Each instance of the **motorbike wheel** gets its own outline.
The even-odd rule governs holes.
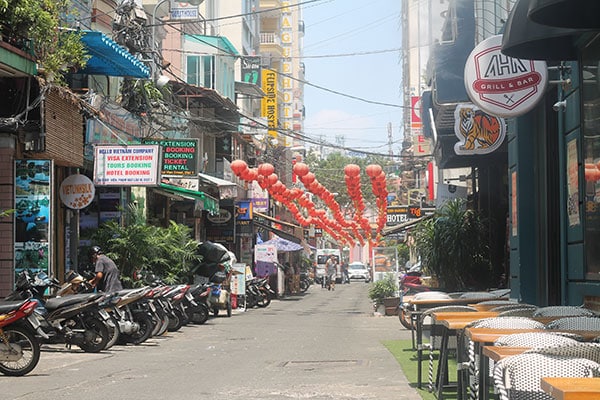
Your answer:
[[[168,331],[171,332],[175,332],[181,329],[183,325],[184,316],[177,310],[176,309],[173,313],[174,317],[170,318],[169,319]]]
[[[260,294],[260,296],[257,303],[258,307],[263,308],[268,307],[266,306],[270,305],[271,299],[268,294],[268,293],[261,291]]]
[[[207,307],[203,304],[199,304],[198,306],[190,310],[190,319],[192,323],[197,324],[203,324],[208,320],[209,316],[209,312],[208,307]]]
[[[83,342],[77,344],[80,348],[86,352],[97,353],[104,350],[109,340],[109,330],[105,323],[97,317],[91,317],[89,316],[83,319],[83,328],[85,329]]]
[[[134,314],[133,319],[139,326],[139,330],[133,334],[127,335],[123,335],[126,342],[138,345],[146,341],[151,335],[153,330],[154,324],[153,319],[148,315],[144,313]]]
[[[40,346],[34,334],[22,327],[15,325],[4,328],[4,333],[10,348],[21,357],[13,361],[0,361],[0,370],[4,375],[13,376],[22,376],[30,372],[35,368],[39,361],[40,355]],[[4,345],[4,341],[0,340],[0,345]]]
[[[109,349],[119,341],[120,333],[119,323],[118,322],[114,315],[111,315],[111,319],[106,322],[109,334],[109,339],[107,344],[106,345],[105,350]]]
[[[407,329],[411,330],[413,327],[411,325],[410,319],[410,315],[408,315],[403,307],[399,307],[398,310],[398,314],[400,323]]]
[[[300,283],[300,291],[303,293],[305,293],[309,287],[309,283],[305,280],[301,280]]]
[[[246,294],[246,308],[249,309],[253,308],[257,306],[257,298],[256,296],[252,294],[248,294],[247,296]]]

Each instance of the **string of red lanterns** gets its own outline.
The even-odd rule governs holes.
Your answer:
[[[315,225],[331,235],[335,240],[343,244],[350,244],[357,240],[363,247],[365,243],[365,235],[371,245],[375,244],[372,238],[370,222],[364,216],[365,206],[360,183],[360,166],[353,164],[349,164],[344,168],[346,185],[356,212],[353,220],[348,221],[344,217],[334,195],[322,185],[318,181],[307,165],[303,163],[294,164],[293,172],[299,179],[307,191],[322,199],[330,210],[334,219],[330,219],[325,210],[317,210],[315,205],[306,192],[299,188],[288,189],[279,179],[272,164],[266,163],[261,164],[256,168],[249,168],[244,160],[234,160],[231,164],[231,170],[238,177],[248,182],[256,181],[262,189],[266,189],[273,198],[287,207],[299,224],[304,227]],[[373,164],[366,167],[366,172],[370,179],[373,193],[376,197],[378,216],[376,228],[377,241],[380,240],[380,233],[386,222],[387,199],[386,178],[381,166]],[[308,217],[304,215],[298,206],[304,208]],[[359,228],[363,231],[361,235]]]

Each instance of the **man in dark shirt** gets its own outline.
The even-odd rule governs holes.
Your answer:
[[[95,264],[95,277],[90,282],[91,285],[101,291],[110,292],[118,291],[123,289],[119,276],[119,271],[114,262],[108,257],[102,253],[101,248],[93,245],[91,254],[92,260]]]

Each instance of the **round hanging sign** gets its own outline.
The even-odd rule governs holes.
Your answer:
[[[548,79],[547,72],[547,66],[545,61],[517,59],[501,54],[502,35],[497,35],[480,42],[473,50],[466,61],[464,75],[466,91],[472,102],[482,110],[491,115],[508,118],[525,114],[533,108],[543,96]]]
[[[79,174],[68,176],[62,183],[61,182],[59,193],[61,201],[68,207],[72,209],[81,209],[86,207],[91,203],[94,198],[95,192],[95,187],[92,181],[87,176]]]

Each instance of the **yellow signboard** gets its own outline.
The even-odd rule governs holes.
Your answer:
[[[277,139],[278,135],[277,129],[278,127],[278,109],[277,86],[277,75],[274,70],[266,69],[262,69],[262,88],[266,95],[261,101],[261,116],[267,118],[268,126],[268,135]]]

